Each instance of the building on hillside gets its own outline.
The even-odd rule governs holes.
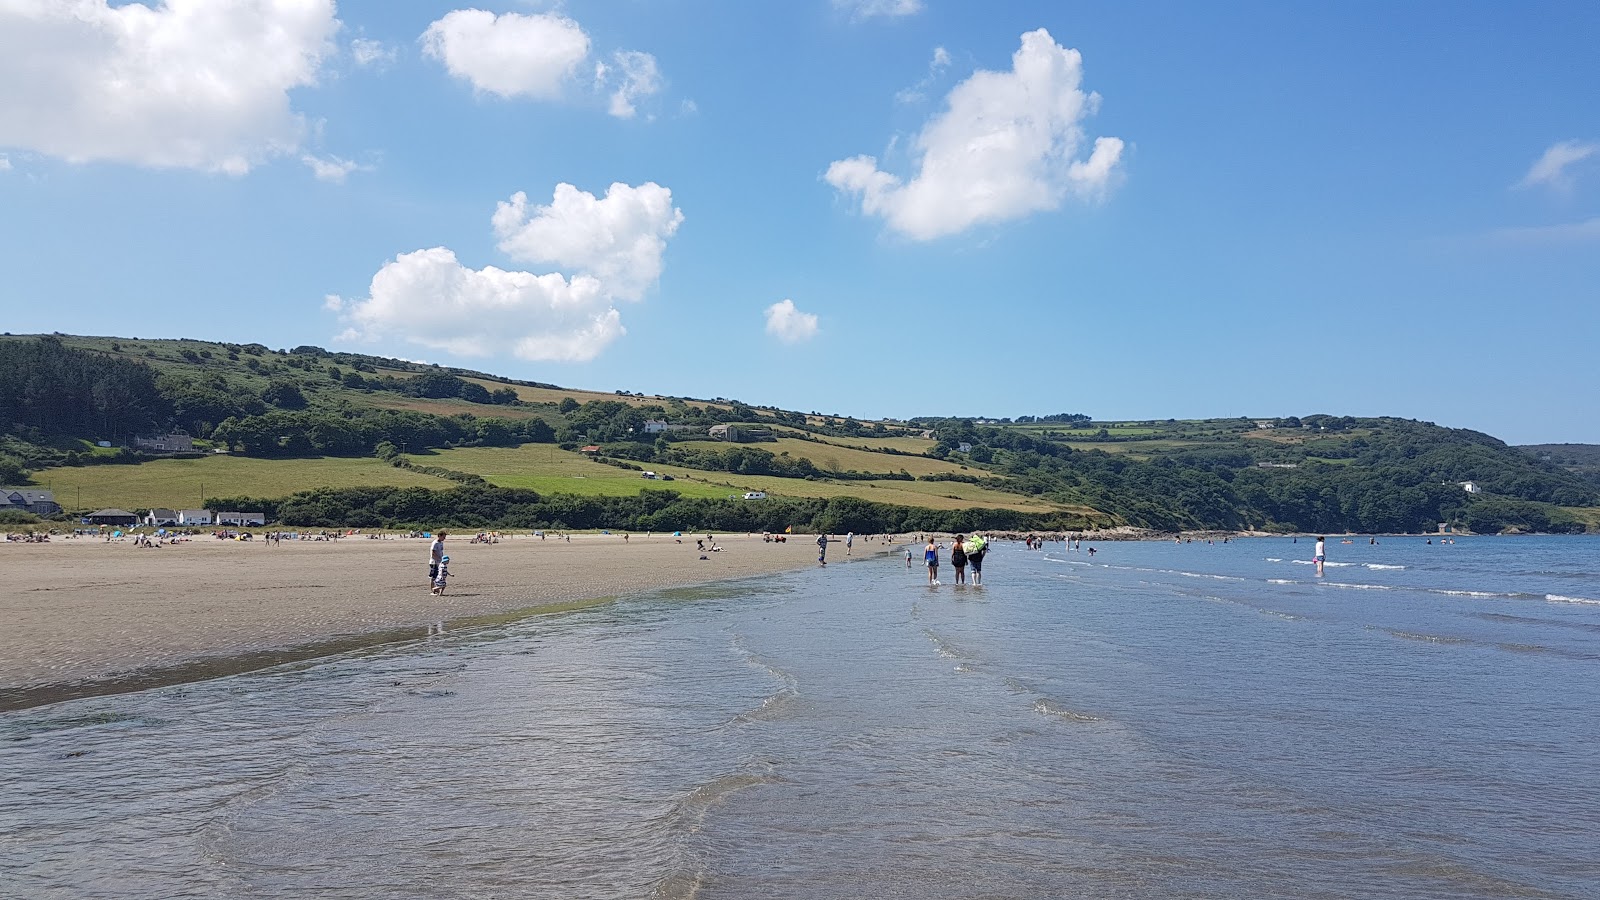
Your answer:
[[[259,512],[231,511],[219,511],[215,513],[214,520],[215,524],[222,525],[245,526],[257,526],[265,524],[265,517],[263,513]]]
[[[177,511],[164,508],[152,508],[143,518],[143,523],[150,526],[163,527],[179,525],[179,517]]]
[[[177,433],[161,435],[147,436],[137,436],[133,438],[134,449],[150,452],[161,453],[194,452],[193,438],[187,434]]]
[[[132,526],[138,523],[139,518],[136,514],[117,508],[106,508],[88,514],[85,518],[89,524],[107,526],[119,526],[123,527]]]
[[[698,430],[700,426],[688,423],[673,423],[662,420],[646,420],[643,427],[644,433],[649,434],[657,434],[667,432],[685,432]]]
[[[187,526],[208,525],[213,524],[213,516],[211,511],[206,509],[198,509],[194,510],[178,510],[178,524]]]
[[[1457,483],[1465,492],[1476,495],[1482,493],[1481,487],[1471,480]]]
[[[920,434],[920,438],[927,440],[936,440],[936,434],[934,430],[928,429],[930,430],[923,430]]]
[[[600,452],[601,448],[597,445],[589,445],[581,448],[579,452],[586,454],[596,454]]]
[[[726,423],[713,426],[709,430],[709,434],[712,439],[741,443],[769,441],[776,440],[775,435],[770,429],[739,424]]]
[[[972,445],[968,442],[960,442],[956,448],[957,451],[963,453],[970,453],[972,450]]]
[[[54,501],[52,492],[47,490],[14,489],[4,492],[6,498],[11,506],[41,516],[55,515],[61,511],[61,507]]]

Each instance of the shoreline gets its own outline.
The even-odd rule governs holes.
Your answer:
[[[816,566],[814,536],[792,535],[785,543],[764,543],[759,535],[716,536],[721,552],[697,551],[695,537],[574,535],[571,541],[508,536],[496,544],[471,544],[467,535],[446,539],[454,578],[446,597],[431,596],[425,585],[428,539],[369,540],[360,536],[325,542],[236,542],[210,538],[150,549],[92,538],[0,546],[8,578],[0,609],[8,624],[0,633],[0,712],[232,675],[425,637],[442,623],[446,630],[482,627],[585,608],[656,590],[743,580]],[[897,543],[858,538],[852,557],[830,545],[830,562],[875,557]]]

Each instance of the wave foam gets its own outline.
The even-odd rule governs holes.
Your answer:
[[[1403,565],[1393,565],[1369,563],[1363,566],[1373,570],[1402,570],[1408,568]]]
[[[1554,594],[1546,594],[1544,600],[1554,603],[1563,603],[1593,605],[1600,605],[1600,600]]]

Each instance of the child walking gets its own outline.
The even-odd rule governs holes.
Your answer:
[[[439,562],[438,568],[433,581],[433,586],[431,593],[435,595],[444,596],[449,575],[449,556],[442,556]]]

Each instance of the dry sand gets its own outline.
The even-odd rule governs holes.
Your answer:
[[[793,535],[787,543],[765,543],[757,536],[717,536],[722,552],[700,554],[691,535],[679,543],[669,536],[583,535],[564,540],[517,536],[492,544],[469,544],[470,534],[447,539],[452,578],[447,597],[432,596],[427,585],[428,539],[350,537],[336,542],[226,542],[207,535],[191,542],[143,550],[128,542],[80,538],[41,544],[0,543],[0,710],[240,671],[378,642],[423,636],[433,622],[458,623],[647,590],[746,577],[815,565],[814,536]],[[856,540],[858,558],[886,545]],[[842,543],[829,546],[829,560],[845,557]]]

